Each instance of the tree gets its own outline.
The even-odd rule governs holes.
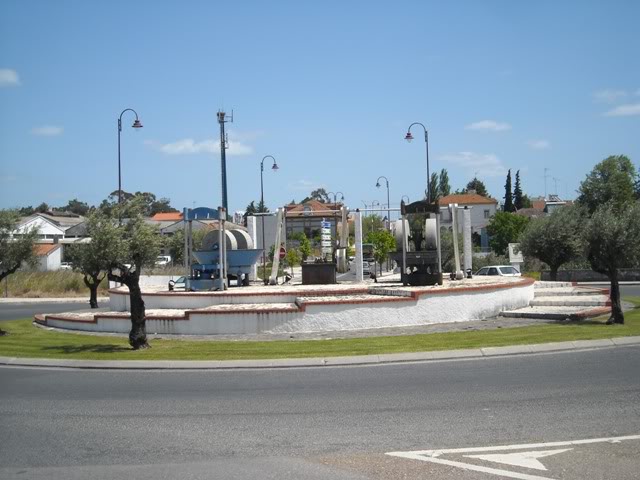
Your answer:
[[[515,183],[513,195],[513,201],[515,210],[519,210],[524,208],[524,202],[520,179],[519,170],[517,170],[515,178]]]
[[[129,205],[123,205],[122,208],[127,208],[130,214],[128,219],[116,226],[116,221],[104,222],[103,227],[97,234],[107,236],[103,241],[111,245],[108,251],[104,253],[108,267],[108,276],[109,280],[124,284],[129,288],[130,302],[131,328],[129,335],[129,343],[135,349],[148,348],[145,319],[145,306],[142,296],[139,281],[143,268],[153,267],[160,251],[161,239],[156,228],[145,223],[142,214],[145,206],[138,204],[139,200]],[[114,214],[120,213],[117,206]]]
[[[438,174],[437,172],[433,172],[431,175],[429,185],[431,202],[434,202],[440,198],[440,193],[438,179],[439,179]]]
[[[508,248],[508,244],[517,242],[520,236],[526,227],[528,222],[526,217],[507,212],[497,212],[491,219],[487,227],[487,231],[490,236],[490,246],[498,255],[505,255]]]
[[[508,170],[505,186],[505,191],[503,211],[506,212],[514,212],[515,208],[513,202],[512,189],[511,172],[512,171]]]
[[[384,229],[384,223],[383,219],[380,215],[376,214],[372,214],[362,218],[362,232],[363,238],[367,238],[370,233],[373,232]]]
[[[38,213],[45,213],[49,211],[50,209],[49,205],[47,203],[43,202],[35,208],[35,212]]]
[[[479,195],[489,198],[488,192],[484,183],[475,177],[466,186],[466,191],[473,190]]]
[[[122,193],[122,203],[118,206],[118,190],[111,193],[107,199],[103,200],[98,208],[107,214],[111,214],[114,209],[119,206],[119,210],[122,218],[127,218],[132,215],[139,213],[145,217],[149,217],[159,213],[177,212],[176,209],[170,206],[170,199],[163,197],[158,200],[155,194],[148,192],[136,192],[132,194],[123,190]]]
[[[621,205],[617,204],[614,199],[597,208],[588,222],[585,230],[586,254],[593,270],[606,275],[610,279],[611,315],[606,324],[624,324],[624,315],[622,311],[618,276],[620,268],[638,266],[640,262],[640,202],[625,202]]]
[[[635,167],[629,158],[623,155],[610,156],[596,165],[579,187],[579,194],[577,202],[585,206],[591,215],[600,206],[610,202],[621,208],[639,197],[638,184],[639,178]]]
[[[34,250],[34,245],[38,233],[36,229],[20,233],[18,236],[12,236],[20,221],[20,216],[18,212],[13,210],[0,210],[0,282],[5,278],[17,271],[24,262],[32,264],[35,263],[36,257]],[[6,333],[0,327],[0,336]]]
[[[286,254],[286,260],[287,264],[291,267],[291,272],[293,277],[293,267],[300,264],[301,260],[301,255],[299,250],[295,248],[289,248]]]
[[[304,232],[299,232],[292,235],[292,240],[297,240],[299,243],[298,249],[302,259],[302,261],[306,261],[306,260],[311,254],[311,244],[309,240],[306,236]]]
[[[310,200],[316,200],[322,203],[330,203],[331,199],[324,188],[319,188],[312,191],[309,196],[302,200],[301,203],[304,203]]]
[[[381,230],[369,232],[366,238],[366,243],[370,243],[373,244],[373,257],[380,267],[380,273],[382,273],[382,264],[387,259],[389,252],[395,251],[396,245],[394,236],[386,229],[381,229]]]
[[[85,202],[82,202],[76,198],[74,198],[67,203],[67,205],[61,208],[63,211],[67,211],[78,215],[85,216],[89,211],[91,207]]]
[[[532,208],[532,203],[528,195],[527,194],[523,194],[522,197],[522,207],[520,208]]]
[[[87,218],[87,236],[91,238],[90,243],[68,245],[65,253],[69,259],[73,263],[74,269],[83,274],[83,281],[90,291],[90,308],[98,308],[97,295],[99,285],[104,279],[110,266],[109,259],[116,256],[116,242],[112,243],[113,238],[117,235],[117,227],[114,221],[102,212],[96,211]]]
[[[449,180],[448,173],[446,169],[442,169],[440,173],[438,184],[439,192],[440,196],[443,197],[450,195],[451,191]]]
[[[534,219],[529,223],[520,238],[520,249],[525,256],[535,257],[549,265],[551,281],[556,281],[558,269],[565,263],[578,258],[583,251],[582,233],[584,221],[584,212],[579,206],[566,206],[553,212],[550,216]]]
[[[36,258],[34,250],[34,246],[38,233],[35,228],[30,231],[22,232],[14,236],[13,233],[18,226],[20,219],[18,212],[11,210],[0,210],[0,281],[17,271],[24,262],[33,264]]]

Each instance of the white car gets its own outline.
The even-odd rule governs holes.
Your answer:
[[[70,262],[62,262],[60,265],[60,269],[63,270],[73,270],[73,264]]]
[[[516,277],[520,277],[521,273],[514,267],[509,265],[500,265],[496,266],[490,266],[484,267],[478,270],[475,274],[477,276],[499,276]]]
[[[182,276],[178,278],[179,279],[169,281],[168,288],[171,291],[185,291],[186,289],[186,277]]]

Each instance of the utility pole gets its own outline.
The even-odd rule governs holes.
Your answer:
[[[233,122],[233,110],[230,116],[227,116],[225,112],[220,109],[217,113],[217,118],[220,125],[220,137],[221,159],[221,182],[222,202],[222,206],[227,213],[228,211],[227,181],[226,172],[226,150],[228,147],[227,137],[226,137],[224,124],[227,122]]]

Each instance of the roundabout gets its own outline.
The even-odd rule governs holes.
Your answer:
[[[423,325],[480,320],[498,315],[502,312],[528,306],[534,297],[534,280],[526,278],[503,277],[466,279],[461,281],[445,281],[442,286],[406,287],[391,279],[387,282],[325,285],[252,286],[218,292],[169,292],[159,287],[148,287],[142,290],[146,308],[146,328],[148,333],[188,335],[257,334],[271,334],[314,332],[328,332]],[[128,288],[122,287],[110,290],[110,311],[35,315],[37,324],[55,328],[95,332],[126,333],[130,329]]]

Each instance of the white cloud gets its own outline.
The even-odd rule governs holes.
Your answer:
[[[552,146],[551,145],[549,141],[544,139],[539,139],[537,140],[530,140],[526,142],[527,144],[530,148],[539,150],[548,149]]]
[[[15,70],[9,69],[0,69],[0,87],[6,87],[19,86],[20,82],[18,74]]]
[[[190,138],[186,138],[175,142],[164,144],[153,141],[145,141],[144,143],[154,148],[167,155],[186,155],[207,153],[214,154],[220,152],[220,142],[210,139],[203,140],[198,142]],[[252,154],[254,151],[252,147],[237,140],[229,140],[228,143],[227,155],[232,156],[242,156]]]
[[[465,130],[486,131],[505,131],[511,129],[511,125],[506,123],[502,123],[491,120],[485,120],[477,122],[465,126]]]
[[[58,136],[62,134],[65,128],[58,126],[44,125],[46,126],[36,127],[31,130],[31,134],[39,136]]]
[[[292,190],[310,192],[313,190],[323,187],[323,185],[317,182],[311,181],[304,179],[302,179],[288,185],[288,189]]]
[[[635,104],[629,104],[621,105],[610,110],[603,114],[608,117],[617,116],[627,116],[640,115],[640,103]]]
[[[471,172],[477,171],[481,176],[486,177],[502,176],[506,174],[507,170],[500,159],[494,154],[483,154],[472,152],[459,152],[440,156],[438,160],[445,162],[449,162],[460,167],[467,169]]]
[[[596,101],[604,103],[613,103],[627,97],[628,93],[623,90],[605,89],[593,93],[593,96]]]

